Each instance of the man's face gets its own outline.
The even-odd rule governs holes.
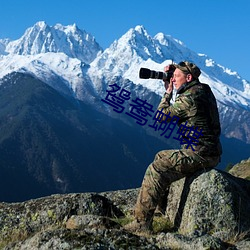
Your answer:
[[[172,81],[174,86],[177,90],[184,84],[187,82],[187,75],[184,74],[180,69],[176,68],[174,72]]]

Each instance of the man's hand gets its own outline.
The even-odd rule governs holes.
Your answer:
[[[166,81],[168,80],[163,80],[164,82],[165,87],[166,91],[166,93],[170,94],[173,90],[173,85],[172,78],[170,78],[170,82]],[[164,72],[168,72],[170,68],[170,65],[164,67]]]

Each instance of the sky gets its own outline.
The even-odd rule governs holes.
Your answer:
[[[27,28],[32,26],[39,21],[45,21],[48,25],[53,26],[58,23],[65,25],[70,25],[75,23],[78,27],[93,35],[103,49],[109,47],[114,41],[118,39],[130,29],[142,24],[150,36],[153,36],[160,32],[173,37],[181,41],[190,49],[198,53],[205,54],[211,58],[217,63],[236,72],[245,79],[250,81],[250,0],[0,0],[0,39],[7,38],[15,40],[21,37]]]

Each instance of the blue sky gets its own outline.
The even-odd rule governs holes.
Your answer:
[[[27,28],[32,26],[38,21],[43,21],[52,26],[58,23],[65,25],[76,23],[78,27],[85,30],[93,35],[101,46],[105,49],[116,39],[118,39],[131,28],[133,28],[137,25],[143,25],[152,37],[156,34],[162,32],[180,40],[189,48],[198,53],[202,53],[206,54],[220,64],[233,70],[238,72],[242,77],[250,81],[250,0],[244,0],[148,0],[0,0],[0,38],[18,39],[24,32]]]

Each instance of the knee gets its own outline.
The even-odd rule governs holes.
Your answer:
[[[153,163],[149,165],[146,171],[145,176],[146,178],[153,179],[158,179],[160,176],[160,174],[157,168],[155,168],[154,163]]]
[[[165,154],[166,156],[166,151],[159,151],[155,156],[154,161],[156,161],[163,158],[164,156]]]

